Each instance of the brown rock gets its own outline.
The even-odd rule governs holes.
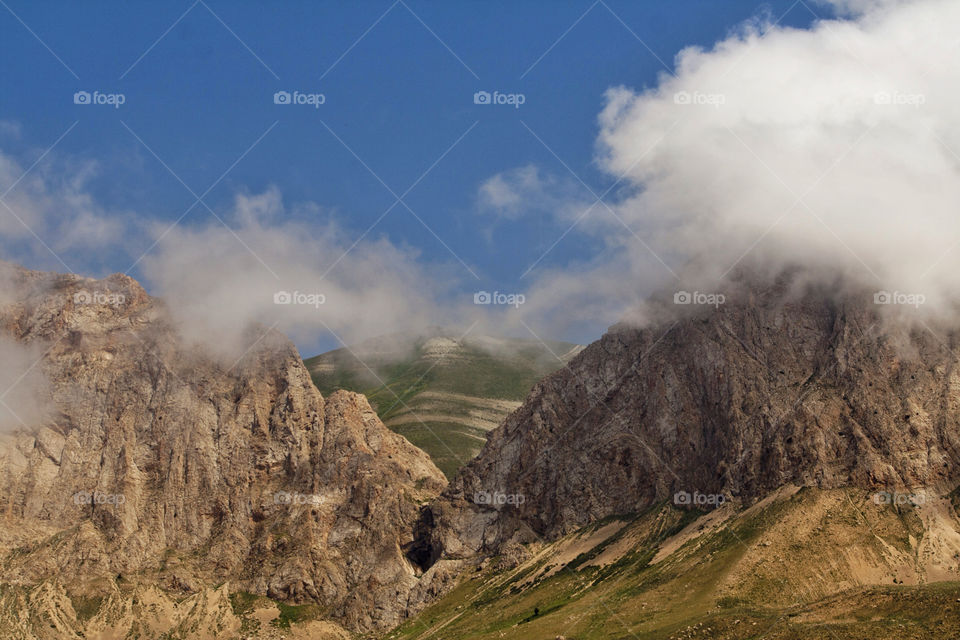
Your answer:
[[[280,335],[260,329],[250,334],[251,350],[234,364],[221,362],[182,342],[161,305],[130,278],[118,274],[99,281],[5,267],[7,304],[0,306],[0,329],[24,344],[42,345],[47,352],[39,365],[49,382],[50,418],[43,424],[31,424],[0,437],[0,541],[4,550],[0,582],[31,587],[53,578],[70,589],[112,584],[120,573],[126,581],[158,584],[193,594],[230,580],[233,587],[289,602],[319,602],[332,617],[353,630],[381,629],[399,623],[419,569],[404,557],[403,547],[410,542],[420,503],[438,494],[446,480],[425,454],[384,427],[361,395],[339,391],[325,401],[313,385],[293,345]]]
[[[787,484],[827,487],[852,486],[887,490],[955,484],[960,474],[960,371],[956,366],[957,333],[934,334],[921,324],[880,314],[871,292],[802,285],[785,277],[770,285],[731,285],[720,308],[673,305],[670,297],[651,304],[651,322],[643,328],[619,324],[571,361],[570,365],[538,383],[522,406],[491,434],[485,447],[423,516],[416,546],[432,559],[499,552],[507,543],[551,539],[607,516],[640,511],[679,492],[725,495],[749,502]],[[522,500],[493,504],[475,497],[494,493],[522,496]]]

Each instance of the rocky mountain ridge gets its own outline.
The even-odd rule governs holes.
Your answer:
[[[160,303],[123,275],[99,281],[5,267],[0,274],[0,332],[38,352],[48,400],[45,419],[0,436],[0,623],[18,630],[14,637],[272,637],[276,621],[296,619],[296,604],[309,609],[308,621],[333,621],[352,632],[381,633],[412,617],[400,630],[416,637],[437,632],[433,618],[416,618],[425,607],[464,622],[463,603],[449,597],[476,587],[480,618],[513,606],[488,590],[516,589],[510,629],[531,620],[554,576],[565,575],[565,599],[580,598],[587,584],[649,594],[664,569],[678,593],[705,565],[726,573],[722,591],[704,579],[695,615],[718,607],[716,599],[749,596],[762,603],[773,583],[806,572],[795,593],[826,597],[860,580],[864,584],[952,579],[960,572],[955,506],[950,495],[960,481],[960,378],[955,363],[960,334],[939,327],[928,317],[874,305],[872,292],[780,279],[763,285],[731,283],[724,304],[703,307],[673,304],[669,295],[651,301],[643,325],[620,324],[537,385],[449,486],[427,455],[385,427],[362,395],[338,390],[324,399],[286,338],[257,328],[234,364],[183,344]],[[786,570],[768,548],[772,529],[804,532],[791,545],[855,538],[861,559],[839,544],[817,565]],[[316,637],[344,637],[332,626],[314,627]],[[677,613],[658,607],[667,629]],[[790,485],[797,490],[771,503],[770,497]]]
[[[325,617],[355,631],[392,627],[407,614],[406,593],[417,583],[417,569],[404,555],[420,504],[439,493],[446,481],[427,455],[384,427],[362,395],[342,391],[325,398],[316,390],[293,345],[280,335],[260,329],[250,335],[249,349],[233,363],[218,360],[181,341],[163,306],[127,276],[117,275],[98,281],[73,276],[34,272],[4,264],[0,330],[17,343],[41,348],[36,368],[46,377],[48,415],[41,424],[24,424],[0,437],[0,539],[4,551],[0,580],[10,597],[42,583],[93,599],[155,585],[172,594],[200,594],[229,580],[233,589],[293,603],[314,603]],[[82,637],[85,622],[65,617],[67,628],[49,629],[50,612],[41,610],[22,637]]]
[[[715,307],[676,306],[669,295],[652,301],[645,326],[617,325],[559,371],[538,382],[525,403],[491,434],[482,452],[422,515],[415,556],[425,567],[438,560],[499,553],[518,543],[551,540],[606,517],[639,512],[678,495],[733,498],[748,504],[787,484],[825,488],[860,487],[909,494],[914,487],[951,491],[960,479],[960,373],[955,365],[958,334],[932,329],[927,317],[875,305],[871,291],[810,284],[783,277],[762,287],[731,283],[724,303]]]

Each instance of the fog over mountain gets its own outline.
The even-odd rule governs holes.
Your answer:
[[[688,286],[709,286],[739,265],[770,273],[796,264],[838,273],[881,290],[923,294],[928,305],[950,304],[958,294],[960,218],[955,214],[960,188],[960,117],[955,108],[960,67],[952,25],[960,16],[960,4],[938,0],[896,3],[841,3],[862,12],[853,20],[822,20],[806,31],[750,23],[709,50],[690,48],[678,54],[675,75],[663,73],[658,86],[644,89],[611,88],[600,121],[600,163],[613,175],[620,176],[636,189],[614,207],[621,218],[640,233],[652,250],[670,264],[689,264]],[[627,238],[626,250],[642,259],[645,251]],[[622,228],[610,219],[607,234],[623,236]]]
[[[526,302],[519,308],[473,305],[472,292],[493,287],[466,274],[453,257],[439,263],[374,231],[360,236],[337,222],[343,214],[312,203],[289,203],[275,186],[259,193],[238,192],[230,211],[173,226],[100,206],[87,187],[98,166],[53,153],[10,195],[26,226],[53,230],[66,223],[83,233],[66,233],[52,250],[59,255],[122,252],[142,271],[149,290],[168,298],[186,330],[200,340],[257,322],[274,325],[300,339],[330,329],[348,341],[435,324],[492,326],[529,337],[528,329],[557,338],[586,326],[603,327],[625,316],[656,288],[710,291],[737,266],[772,274],[797,264],[836,273],[884,291],[921,295],[928,310],[956,299],[960,251],[956,250],[960,116],[954,108],[960,70],[952,26],[960,16],[960,5],[943,0],[909,2],[839,2],[846,18],[821,20],[805,31],[780,26],[771,19],[748,22],[708,49],[690,47],[677,54],[675,73],[662,72],[656,86],[610,88],[598,117],[597,164],[609,175],[609,193],[589,193],[574,179],[531,164],[505,170],[477,185],[476,207],[508,225],[528,215],[551,215],[567,229],[566,241],[597,240],[604,249],[592,258],[559,266],[535,261],[521,280]],[[273,295],[280,291],[320,296],[325,304],[274,305]],[[29,165],[5,153],[0,167],[12,183]],[[9,242],[30,239],[24,226],[8,218],[0,231]],[[40,245],[14,256],[34,263],[51,255]]]

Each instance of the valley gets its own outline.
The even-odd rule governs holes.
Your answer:
[[[386,426],[425,451],[449,479],[481,450],[488,434],[511,412],[518,408],[535,382],[561,367],[581,350],[581,346],[558,341],[540,342],[534,339],[498,338],[486,336],[461,336],[450,330],[435,328],[418,335],[387,336],[305,359],[305,364],[319,390],[324,394],[340,389],[364,393]]]

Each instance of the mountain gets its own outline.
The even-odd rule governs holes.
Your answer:
[[[960,373],[955,365],[960,338],[955,321],[939,327],[934,317],[875,305],[873,292],[833,283],[818,285],[789,274],[772,281],[729,282],[724,305],[704,307],[675,305],[670,295],[654,298],[644,312],[644,325],[619,324],[560,369],[537,383],[522,406],[509,416],[439,498],[424,508],[410,556],[427,571],[422,581],[461,609],[430,609],[402,628],[413,638],[429,629],[457,629],[456,637],[531,634],[549,637],[566,624],[579,637],[630,637],[623,625],[661,637],[760,637],[758,630],[685,628],[686,620],[713,626],[794,617],[811,625],[800,637],[819,637],[816,624],[844,624],[843,606],[862,611],[872,597],[892,609],[868,614],[887,632],[843,637],[886,637],[891,617],[940,620],[958,611],[956,583],[940,588],[931,583],[960,580],[960,526],[955,499],[960,473]],[[774,637],[796,637],[793,628]],[[802,490],[783,497],[789,486]]]
[[[875,499],[876,493],[855,488],[825,489],[789,485],[750,505],[733,499],[713,511],[682,509],[665,500],[642,512],[606,518],[559,538],[512,548],[461,569],[456,586],[387,636],[392,640],[443,638],[523,640],[529,638],[680,640],[880,640],[960,638],[960,520],[956,517],[960,500],[918,493],[899,506]]]
[[[535,382],[561,367],[583,347],[571,343],[482,336],[461,336],[450,330],[432,328],[418,335],[394,335],[373,339],[352,347],[335,350],[304,360],[319,390],[325,394],[344,389],[365,394],[386,426],[430,454],[432,460],[450,478],[481,450],[489,432],[498,426],[509,413],[518,408]]]
[[[98,638],[434,638],[852,639],[956,637],[960,632],[960,375],[955,365],[960,336],[955,320],[874,303],[873,292],[837,283],[817,284],[794,274],[768,280],[742,278],[728,283],[719,306],[675,305],[671,295],[655,296],[634,323],[621,323],[537,383],[449,484],[427,454],[387,428],[362,395],[342,389],[321,395],[290,341],[261,327],[250,330],[250,351],[234,364],[182,341],[164,306],[124,275],[95,280],[0,266],[0,353],[8,365],[0,373],[0,498],[0,638]],[[360,384],[363,364],[392,375],[395,393],[415,400],[425,392],[404,376],[415,362],[424,381],[439,369],[440,393],[489,398],[505,351],[432,334],[399,359],[398,340],[386,339],[333,355],[319,373]],[[14,362],[35,364],[22,378],[7,375]]]
[[[403,595],[416,584],[419,571],[404,555],[421,504],[439,493],[446,481],[427,455],[384,427],[363,396],[342,390],[325,398],[316,390],[293,345],[281,335],[260,329],[250,334],[251,350],[235,363],[224,362],[181,340],[162,303],[152,298],[132,279],[118,274],[102,280],[30,271],[4,264],[0,270],[0,332],[8,342],[41,354],[35,365],[47,382],[35,401],[49,409],[42,419],[3,433],[0,439],[0,559],[0,630],[15,638],[228,637],[259,630],[262,638],[292,620],[323,618],[331,630],[367,631],[395,626],[407,614]]]

